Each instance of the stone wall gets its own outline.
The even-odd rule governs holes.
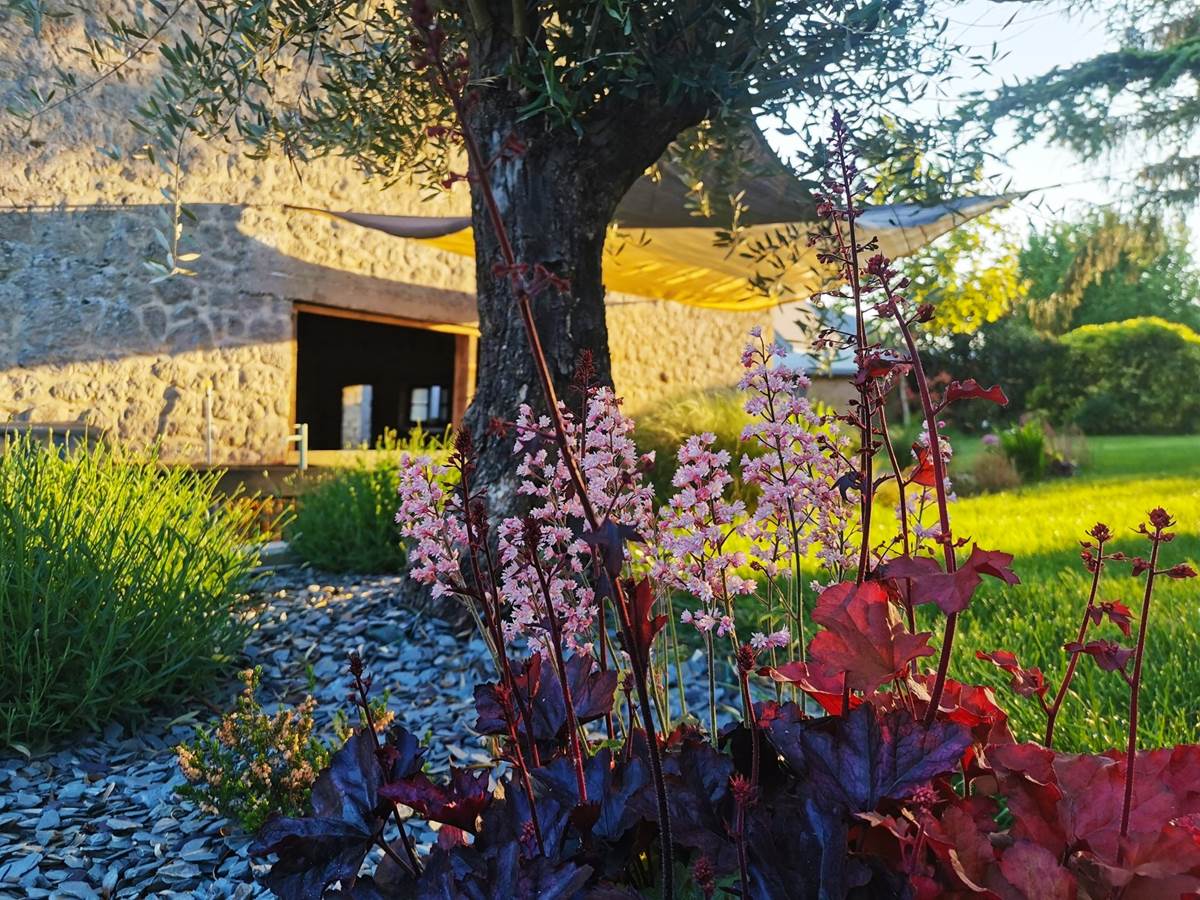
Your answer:
[[[285,159],[251,160],[227,144],[197,144],[188,150],[182,193],[199,220],[184,230],[182,250],[200,252],[195,276],[152,284],[142,260],[162,255],[153,234],[170,220],[159,191],[163,176],[149,163],[126,156],[113,160],[97,147],[136,148],[139,139],[126,118],[154,73],[153,61],[131,64],[126,82],[112,82],[38,120],[29,133],[4,113],[0,118],[0,421],[88,422],[123,443],[144,446],[158,440],[167,459],[199,460],[203,454],[205,390],[214,390],[216,460],[223,463],[265,463],[283,460],[294,414],[295,370],[293,302],[302,301],[435,322],[467,324],[475,320],[472,260],[316,215],[288,210],[284,204],[398,214],[444,215],[461,206],[461,199],[442,197],[426,203],[415,188],[367,185],[343,159],[316,160],[297,173]],[[757,317],[699,310],[668,303],[613,296],[609,316],[614,378],[634,411],[659,397],[733,383],[744,334]],[[21,21],[0,19],[0,110],[19,86],[81,39],[80,22],[47,20],[45,40],[35,41]]]
[[[634,414],[660,400],[736,384],[741,375],[740,358],[751,328],[758,324],[769,330],[769,312],[744,313],[708,310],[666,301],[612,295],[607,312],[614,384],[626,401],[626,410]]]

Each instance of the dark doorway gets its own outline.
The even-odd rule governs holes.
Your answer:
[[[369,441],[372,445],[387,429],[395,429],[403,435],[418,422],[428,429],[439,430],[450,421],[455,368],[455,338],[453,334],[335,316],[297,312],[297,422],[308,423],[311,449],[343,449],[343,396],[362,396],[352,386],[369,386]]]

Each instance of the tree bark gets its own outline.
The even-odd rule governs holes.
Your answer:
[[[569,401],[569,384],[583,350],[591,351],[599,381],[612,384],[602,278],[602,256],[606,230],[623,190],[611,178],[590,180],[573,144],[557,144],[543,137],[530,145],[526,155],[494,167],[493,187],[518,260],[529,265],[540,263],[571,284],[566,293],[548,289],[534,300],[537,326],[559,397]],[[506,276],[493,271],[501,259],[496,236],[476,190],[472,213],[476,252],[476,283],[480,328],[477,389],[466,419],[479,447],[479,483],[489,485],[490,499],[498,513],[515,509],[515,478],[512,433],[505,436],[489,426],[494,420],[511,422],[524,402],[537,411],[545,408],[517,305]],[[503,143],[513,124],[498,117],[484,143],[486,153]]]
[[[531,266],[540,263],[571,284],[562,294],[549,288],[535,300],[535,318],[559,398],[571,403],[569,384],[584,350],[591,352],[598,381],[612,385],[605,312],[602,258],[607,228],[624,193],[659,158],[679,132],[701,121],[707,110],[680,104],[664,107],[655,91],[635,98],[616,98],[577,125],[550,127],[540,118],[520,121],[521,95],[507,87],[502,76],[483,80],[482,72],[503,72],[507,50],[494,33],[472,48],[472,69],[476,74],[471,127],[486,159],[495,159],[511,136],[525,144],[524,154],[499,161],[488,173],[518,261]],[[545,409],[518,308],[506,276],[494,271],[502,255],[478,187],[472,185],[472,210],[480,332],[476,393],[465,418],[479,450],[477,483],[488,485],[491,508],[500,516],[519,509],[512,434],[502,435],[492,424],[514,420],[521,404],[527,403],[537,412]]]

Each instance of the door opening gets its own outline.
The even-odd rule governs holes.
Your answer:
[[[456,340],[456,334],[308,312],[296,312],[297,363],[296,421],[309,424],[309,445],[316,450],[351,449],[365,443],[371,446],[390,428],[403,435],[418,423],[428,430],[439,431],[449,424],[455,406],[456,346],[466,342]]]

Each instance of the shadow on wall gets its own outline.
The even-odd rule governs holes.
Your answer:
[[[153,284],[142,260],[163,255],[152,230],[164,210],[154,205],[0,211],[0,421],[87,422],[125,443],[143,447],[159,439],[167,458],[194,458],[203,440],[204,395],[212,387],[217,461],[259,464],[283,459],[293,411],[295,364],[293,303],[297,301],[434,322],[469,324],[477,319],[473,294],[374,277],[293,257],[238,228],[246,209],[234,204],[202,204],[191,207],[199,220],[188,228],[188,242],[204,254],[193,265],[199,275]],[[302,224],[313,240],[345,242],[351,265],[356,241],[348,229],[321,220]],[[281,230],[293,227],[282,210],[274,222]]]

